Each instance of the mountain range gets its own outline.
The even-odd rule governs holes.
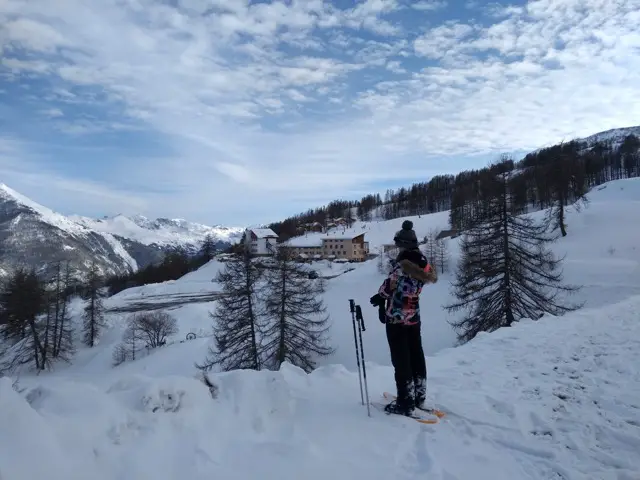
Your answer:
[[[154,220],[138,215],[131,217],[120,215],[95,219],[73,215],[65,216],[35,202],[5,185],[0,183],[0,276],[17,266],[35,267],[39,272],[46,272],[59,261],[69,261],[81,274],[95,261],[103,275],[120,274],[136,270],[161,259],[166,252],[179,247],[192,252],[199,249],[206,236],[211,235],[218,247],[224,247],[237,242],[245,229],[240,227],[209,226],[178,219],[159,218]]]

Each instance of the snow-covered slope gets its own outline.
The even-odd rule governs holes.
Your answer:
[[[212,227],[180,220],[159,219],[150,220],[140,216],[129,218],[121,215],[97,220],[76,216],[65,216],[35,202],[5,185],[0,184],[0,248],[3,271],[20,264],[41,269],[59,260],[69,260],[82,271],[95,260],[104,273],[122,273],[148,264],[159,259],[165,249],[179,246],[191,249],[199,248],[206,235],[211,235],[221,246],[236,242],[243,232],[243,228],[235,227],[231,228],[218,226]]]
[[[632,135],[640,138],[640,126],[632,126],[634,127],[617,128],[598,133],[579,140],[580,141],[591,145],[597,142],[610,142],[615,146],[619,146],[627,136]]]
[[[221,242],[236,243],[242,235],[244,228],[238,227],[208,226],[180,219],[169,219],[161,218],[152,220],[140,215],[129,217],[122,215],[100,219],[94,219],[78,216],[71,216],[70,219],[95,231],[109,234],[135,241],[145,245],[155,245],[175,246],[179,245],[192,246],[199,246],[204,238],[209,235]]]
[[[22,395],[13,391],[10,379],[0,379],[0,475],[6,480],[45,478],[52,480],[117,479],[190,480],[276,478],[283,480],[368,479],[498,480],[555,479],[578,480],[636,480],[640,471],[640,322],[640,297],[636,296],[618,304],[518,325],[480,336],[469,344],[429,359],[429,401],[449,413],[438,425],[421,425],[408,418],[386,416],[374,408],[370,418],[360,401],[357,373],[340,365],[328,365],[308,374],[286,364],[279,372],[238,371],[211,376],[219,389],[215,399],[183,361],[184,344],[158,352],[156,362],[145,362],[145,370],[127,374],[117,369],[79,379],[55,375],[21,380]],[[392,368],[367,363],[370,398],[378,402],[383,391],[393,390]],[[173,376],[166,371],[167,364],[187,367]]]

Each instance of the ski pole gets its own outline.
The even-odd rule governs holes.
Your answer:
[[[360,344],[360,351],[362,358],[362,364],[364,381],[366,398],[367,402],[367,408],[368,416],[371,417],[369,399],[367,378],[366,375],[366,366],[365,362],[363,342],[362,337],[362,331],[366,331],[365,327],[361,309],[360,305],[356,305],[356,318],[358,321]]]
[[[350,306],[350,310],[352,318],[354,340],[358,372],[360,386],[361,400],[363,406],[364,404],[364,400],[362,384],[362,379],[360,365],[360,361],[356,329],[355,304],[353,299],[349,299]]]

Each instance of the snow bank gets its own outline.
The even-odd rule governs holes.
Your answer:
[[[205,385],[194,377],[193,367],[179,375],[154,378],[136,373],[107,373],[81,382],[60,376],[30,378],[22,395],[13,391],[10,379],[0,379],[0,477],[7,480],[37,478],[43,475],[52,480],[96,478],[103,479],[240,479],[272,477],[289,480],[338,478],[475,480],[479,478],[504,479],[637,479],[640,466],[640,302],[640,295],[615,305],[573,313],[561,318],[546,317],[537,322],[528,321],[481,336],[463,347],[444,351],[429,360],[429,400],[449,413],[438,425],[424,426],[403,417],[388,417],[374,409],[370,419],[360,401],[357,374],[341,365],[327,365],[308,375],[289,364],[276,372],[237,371],[210,375],[219,390],[214,399]],[[391,368],[368,363],[369,390],[376,401],[382,391],[394,389]],[[175,348],[157,352],[169,364],[182,354]],[[370,330],[365,331],[365,347],[370,351]]]

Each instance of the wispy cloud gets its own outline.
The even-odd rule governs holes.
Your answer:
[[[637,0],[536,0],[517,6],[489,5],[482,10],[484,17],[471,20],[443,1],[366,0],[347,10],[322,1],[253,3],[243,0],[195,0],[172,2],[141,0],[86,2],[79,1],[7,0],[0,5],[2,71],[10,84],[19,85],[25,77],[38,79],[39,110],[72,143],[81,135],[110,132],[156,134],[169,145],[170,155],[151,154],[127,166],[137,185],[173,186],[166,196],[153,197],[152,208],[173,210],[177,215],[218,218],[228,212],[258,211],[248,221],[273,219],[317,202],[359,191],[370,184],[456,171],[473,162],[473,156],[535,147],[559,139],[635,123],[640,116],[639,6]],[[224,215],[231,222],[238,216]]]

